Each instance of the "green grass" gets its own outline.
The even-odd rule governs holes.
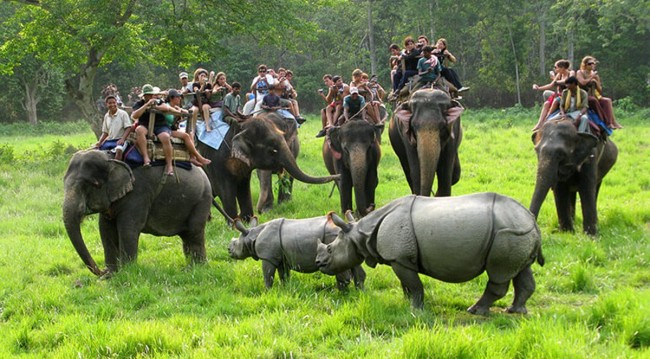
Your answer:
[[[412,310],[389,266],[367,268],[366,291],[337,292],[333,276],[293,273],[290,283],[265,290],[259,261],[232,261],[227,254],[227,242],[239,234],[227,227],[215,209],[207,230],[208,265],[187,267],[178,237],[141,236],[139,260],[107,281],[97,280],[84,266],[69,243],[61,219],[63,176],[71,153],[96,141],[84,123],[32,127],[0,124],[0,323],[0,357],[209,357],[415,358],[573,358],[650,357],[650,161],[650,111],[642,110],[617,116],[625,128],[612,136],[620,151],[618,162],[603,183],[598,204],[601,234],[595,239],[580,233],[581,215],[576,218],[578,233],[558,233],[552,194],[545,201],[539,216],[546,266],[533,266],[538,288],[528,303],[528,316],[502,314],[513,298],[512,288],[487,317],[477,317],[464,312],[483,292],[486,275],[464,284],[447,284],[425,277],[425,310]],[[461,180],[453,189],[453,195],[492,190],[513,197],[528,206],[533,191],[536,162],[529,131],[538,115],[523,109],[496,110],[467,111],[463,118],[465,134],[460,152],[463,169]],[[339,208],[338,194],[327,198],[332,186],[295,183],[294,199],[261,216],[262,222],[279,217],[300,218],[318,216]],[[379,206],[410,192],[385,131],[377,201]],[[322,139],[314,138],[320,121],[312,116],[300,131],[302,151],[298,162],[308,174],[326,175],[320,153]],[[97,261],[104,263],[96,216],[90,216],[81,226],[86,242]]]

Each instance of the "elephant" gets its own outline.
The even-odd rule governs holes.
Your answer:
[[[256,168],[276,171],[285,168],[291,176],[305,183],[325,183],[336,179],[338,177],[313,177],[306,174],[299,168],[282,132],[268,118],[272,115],[253,117],[241,123],[233,123],[226,134],[222,146],[217,150],[199,142],[197,148],[202,155],[213,162],[204,167],[212,187],[213,196],[221,199],[224,210],[230,218],[238,217],[248,222],[254,215],[250,184],[252,170]],[[238,204],[240,212],[236,213]]]
[[[245,259],[251,257],[257,260],[261,260],[265,285],[269,290],[273,285],[275,272],[278,271],[281,282],[286,282],[290,275],[290,269],[303,273],[310,273],[317,272],[318,268],[315,263],[317,243],[331,243],[336,237],[340,229],[324,216],[312,218],[300,219],[290,219],[280,218],[258,225],[254,221],[249,230],[237,219],[234,226],[242,233],[239,238],[232,239],[228,249],[230,256],[235,259]],[[349,283],[351,275],[358,289],[363,289],[366,273],[360,265],[348,270],[335,274],[339,290],[344,290]]]
[[[513,313],[527,313],[526,302],[536,288],[531,266],[535,259],[541,266],[545,262],[541,252],[541,234],[534,217],[526,208],[513,199],[494,193],[478,193],[456,197],[434,198],[412,195],[396,199],[385,206],[372,212],[357,222],[347,223],[334,214],[330,215],[333,222],[341,228],[337,238],[330,244],[318,244],[316,263],[322,272],[328,274],[340,272],[364,262],[374,268],[378,263],[390,265],[400,281],[405,294],[411,297],[412,306],[419,309],[423,307],[423,288],[418,272],[446,282],[459,283],[473,279],[485,271],[488,275],[488,282],[483,296],[467,310],[473,314],[488,314],[492,304],[506,294],[511,280],[515,290],[514,301],[507,311]]]
[[[437,174],[438,183],[435,195],[439,197],[451,195],[451,186],[459,181],[461,170],[458,151],[462,138],[462,129],[460,121],[460,115],[463,109],[457,102],[451,100],[448,94],[438,89],[420,89],[412,94],[409,101],[404,103],[394,114],[389,126],[389,136],[391,144],[400,162],[406,176],[412,194],[427,196],[431,194],[434,178]]]
[[[131,168],[123,162],[112,159],[106,152],[97,150],[87,150],[75,153],[71,159],[64,180],[63,220],[68,235],[79,256],[92,273],[99,276],[111,274],[118,271],[119,266],[137,259],[139,238],[140,233],[147,233],[159,236],[169,236],[178,235],[182,238],[184,255],[193,263],[206,262],[205,235],[205,227],[210,215],[212,197],[210,184],[206,175],[200,168],[192,166],[190,170],[178,168],[173,177],[165,174],[162,166]],[[106,269],[101,271],[86,247],[80,229],[80,223],[88,214],[99,213],[99,230],[104,250]]]
[[[375,202],[375,191],[379,181],[377,169],[381,156],[380,140],[384,127],[384,123],[373,124],[361,119],[353,119],[338,127],[329,128],[329,142],[324,140],[322,152],[325,164],[330,174],[341,174],[339,190],[342,213],[353,209],[352,202],[352,188],[354,187],[355,200],[359,216],[364,216],[374,208]]]
[[[273,123],[278,130],[282,132],[284,139],[294,159],[297,158],[300,151],[300,143],[297,135],[298,125],[295,120],[284,118],[276,112],[269,112],[258,115],[258,117],[267,119]],[[272,210],[274,202],[272,179],[273,170],[258,169],[257,173],[260,185],[260,189],[258,201],[256,208],[259,213],[264,213]],[[279,183],[278,198],[278,203],[282,203],[291,199],[293,184],[293,177],[285,172],[281,170],[277,171]]]
[[[590,235],[597,235],[598,231],[597,200],[600,187],[604,176],[608,173],[615,163],[618,155],[618,149],[611,139],[600,139],[590,134],[578,132],[574,124],[569,120],[547,121],[541,130],[532,135],[538,160],[536,183],[529,210],[537,217],[548,192],[552,187],[554,195],[560,230],[567,231],[573,231],[573,226],[575,211],[576,194],[579,193],[583,217],[583,231]]]

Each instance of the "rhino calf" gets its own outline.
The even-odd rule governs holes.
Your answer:
[[[474,314],[487,314],[495,301],[506,295],[511,279],[515,290],[514,301],[506,312],[527,313],[525,303],[536,289],[531,267],[535,259],[542,266],[544,261],[541,251],[541,235],[533,215],[523,206],[513,199],[493,193],[480,193],[465,196],[437,198],[423,197],[413,195],[397,199],[354,223],[347,223],[333,213],[330,217],[341,229],[336,240],[329,244],[319,244],[316,262],[323,273],[336,273],[360,264],[365,260],[369,266],[375,267],[377,263],[390,265],[400,281],[405,294],[411,297],[413,307],[423,308],[423,288],[418,272],[446,282],[458,283],[470,280],[487,271],[489,279],[483,296],[467,310]]]
[[[303,273],[314,273],[319,269],[315,262],[318,244],[330,244],[341,230],[325,216],[306,219],[288,219],[280,218],[259,225],[255,225],[250,229],[246,229],[239,220],[235,223],[241,234],[239,238],[231,239],[228,250],[230,256],[235,259],[245,259],[249,257],[262,261],[262,266],[265,286],[270,289],[273,285],[276,269],[282,282],[288,281],[291,269]],[[352,276],[357,288],[362,289],[365,278],[365,272],[359,264],[331,274],[336,276],[339,290],[345,289],[349,283]]]

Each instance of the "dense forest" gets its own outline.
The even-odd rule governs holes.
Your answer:
[[[95,129],[100,120],[95,104],[105,83],[115,83],[125,98],[131,87],[149,83],[162,88],[179,87],[178,72],[191,72],[198,66],[227,73],[229,82],[238,81],[247,87],[254,76],[257,64],[264,63],[273,68],[283,67],[292,69],[303,112],[316,112],[323,104],[317,93],[324,73],[339,74],[348,82],[355,67],[377,76],[385,88],[389,87],[388,47],[392,42],[402,46],[404,37],[424,34],[434,42],[441,37],[447,38],[450,51],[460,60],[454,65],[465,85],[472,89],[464,95],[463,103],[469,107],[491,107],[532,106],[541,100],[541,93],[532,90],[532,83],[549,83],[548,73],[556,59],[569,59],[576,70],[585,54],[597,57],[605,94],[617,101],[616,106],[649,106],[650,95],[650,0],[571,0],[509,1],[481,0],[466,2],[447,0],[379,0],[349,1],[327,0],[285,0],[277,2],[262,0],[23,0],[0,2],[0,102],[4,110],[0,122],[29,122],[86,119]]]

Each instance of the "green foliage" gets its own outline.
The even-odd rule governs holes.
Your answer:
[[[32,126],[0,125],[0,159],[10,152],[12,160],[0,160],[0,273],[0,327],[0,357],[210,357],[451,358],[578,358],[647,357],[650,353],[650,325],[647,314],[650,303],[650,236],[648,232],[650,189],[648,109],[619,114],[619,121],[626,127],[612,135],[620,151],[618,161],[603,183],[598,200],[600,235],[593,238],[583,234],[558,233],[553,198],[549,195],[538,216],[546,264],[533,266],[537,288],[528,303],[529,314],[524,316],[501,313],[513,299],[512,287],[487,317],[477,317],[464,312],[483,292],[487,276],[461,284],[444,283],[422,275],[426,298],[423,310],[412,310],[389,266],[367,267],[366,291],[337,291],[334,278],[320,273],[304,274],[293,272],[288,283],[265,290],[260,261],[235,261],[228,257],[227,244],[239,233],[228,227],[215,209],[206,230],[208,265],[187,266],[179,238],[141,235],[138,262],[125,267],[110,280],[99,280],[89,273],[70,244],[61,219],[62,182],[71,149],[85,148],[96,140],[84,122]],[[497,110],[466,110],[462,121],[465,132],[459,152],[463,170],[460,181],[453,189],[453,195],[495,190],[528,205],[534,184],[536,160],[529,134],[538,112],[516,107]],[[320,186],[295,182],[293,199],[260,216],[261,222],[281,217],[298,218],[317,216],[339,208],[338,193],[328,199],[331,184]],[[411,192],[384,130],[377,196],[378,207]],[[320,152],[323,140],[312,137],[320,127],[319,119],[311,115],[299,132],[302,150],[297,162],[309,175],[326,175]],[[97,215],[91,215],[82,224],[82,233],[92,255],[103,265]],[[578,203],[576,223],[582,222]],[[253,183],[253,198],[257,197],[258,187]]]

